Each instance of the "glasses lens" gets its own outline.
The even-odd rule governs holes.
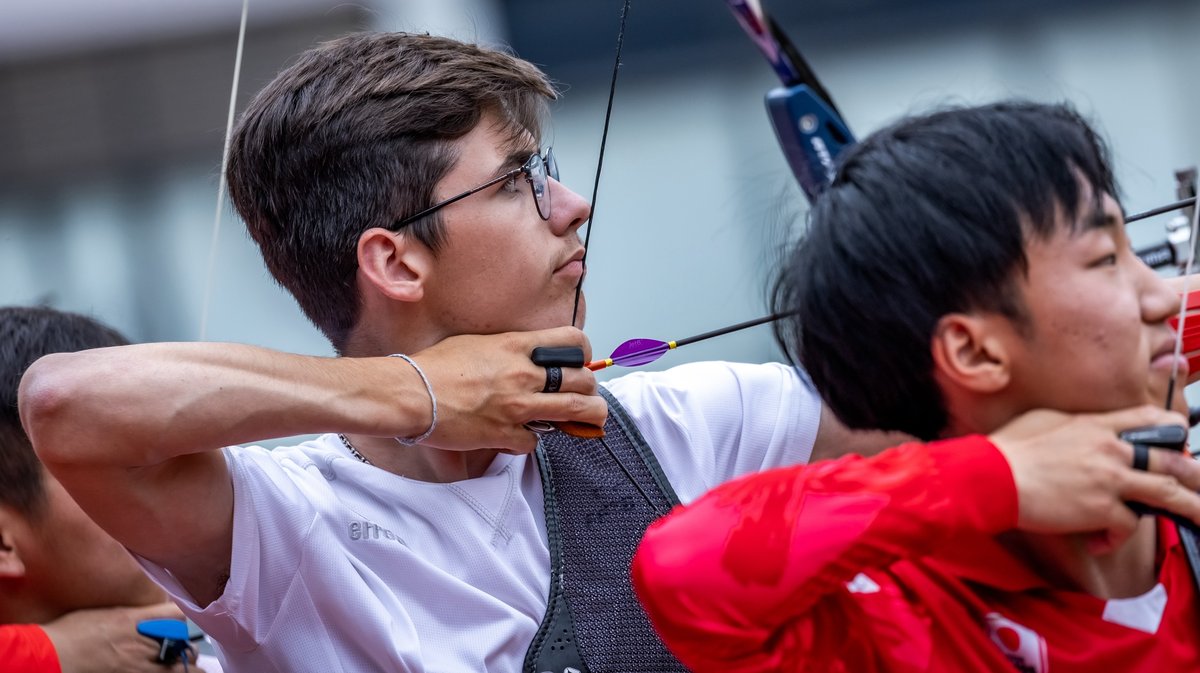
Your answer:
[[[551,212],[551,202],[550,191],[547,174],[547,164],[539,154],[531,156],[528,163],[530,184],[539,214],[543,220],[549,220]]]

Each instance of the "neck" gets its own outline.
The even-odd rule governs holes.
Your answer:
[[[969,394],[960,390],[951,392],[943,385],[947,418],[946,426],[938,437],[945,439],[976,434],[987,434],[1000,428],[1021,414],[1030,410],[1028,406],[1011,405],[996,396],[985,399],[981,396]]]
[[[1157,523],[1155,517],[1142,517],[1132,535],[1116,550],[1103,556],[1094,555],[1087,550],[1087,534],[1045,535],[1014,531],[1000,536],[1000,542],[1015,553],[1027,559],[1054,586],[1071,588],[1104,599],[1127,598],[1141,595],[1153,588],[1157,581]],[[949,422],[942,438],[986,433],[997,428],[1026,410],[996,399],[990,404],[982,404],[978,401],[948,395],[947,404]]]
[[[1001,543],[1015,553],[1029,560],[1050,583],[1056,586],[1071,588],[1105,600],[1135,597],[1145,593],[1154,587],[1158,580],[1157,554],[1158,548],[1157,521],[1152,517],[1143,517],[1132,536],[1118,549],[1101,557],[1087,552],[1085,535],[1044,535],[1015,532],[1000,537]]]
[[[383,356],[397,353],[414,354],[437,343],[450,335],[410,336],[404,339],[386,338],[373,334],[366,330],[356,330],[347,340],[342,349],[342,354],[349,357],[372,357]]]
[[[345,435],[350,444],[373,465],[392,473],[411,479],[433,483],[447,483],[480,477],[485,473],[500,450],[496,449],[479,449],[467,451],[453,451],[424,446],[403,446],[391,439],[358,435]]]
[[[434,345],[448,337],[468,330],[454,329],[430,315],[421,302],[398,302],[381,296],[376,290],[360,287],[360,299],[362,303],[359,319],[348,335],[340,350],[343,355],[354,357],[371,357],[399,353],[412,354]]]
[[[0,581],[0,624],[40,624],[49,622],[61,616],[65,611],[52,606],[32,595],[24,587],[24,583],[19,581]]]

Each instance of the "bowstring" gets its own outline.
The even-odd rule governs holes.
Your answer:
[[[584,243],[584,253],[581,261],[585,272],[580,278],[576,288],[572,313],[571,327],[576,326],[583,283],[586,276],[587,260],[596,209],[598,191],[602,170],[606,144],[610,123],[618,75],[621,63],[621,54],[627,18],[631,0],[625,0],[622,9],[613,70],[604,121],[590,209]]]
[[[1189,251],[1187,262],[1184,269],[1184,285],[1179,312],[1174,356],[1166,399],[1165,409],[1171,410],[1178,376],[1180,359],[1182,355],[1183,336],[1188,308],[1189,296],[1191,292],[1191,277],[1195,259],[1198,229],[1200,229],[1200,207],[1193,206]]]
[[[227,120],[224,139],[221,166],[218,178],[218,191],[204,286],[199,329],[199,341],[206,339],[215,268],[226,189],[226,175],[230,151],[231,135],[235,117],[237,95],[242,64],[247,22],[249,0],[243,0]]]

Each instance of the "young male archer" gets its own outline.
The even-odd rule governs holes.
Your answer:
[[[91,516],[144,561],[143,565],[220,646],[230,671],[561,671],[682,670],[650,629],[628,583],[628,565],[644,527],[674,504],[740,473],[807,460],[811,451],[863,445],[831,419],[791,366],[706,363],[617,379],[598,396],[594,377],[582,367],[561,369],[561,386],[528,359],[535,346],[588,346],[571,322],[584,249],[576,232],[589,215],[588,203],[561,183],[546,136],[547,103],[556,93],[541,70],[506,53],[431,35],[358,33],[309,50],[260,92],[240,120],[230,148],[229,191],[268,268],[343,357],[309,358],[233,344],[152,344],[48,358],[33,365],[22,386],[21,413],[40,456]],[[604,442],[553,434],[539,438],[522,425],[531,420],[606,422]],[[266,438],[324,432],[316,440],[268,451],[250,444]]]
[[[1151,671],[1192,668],[1200,661],[1200,604],[1180,541],[1170,520],[1137,514],[1128,503],[1141,502],[1193,523],[1200,522],[1200,465],[1181,453],[1158,449],[1140,457],[1110,429],[1092,445],[1024,446],[1020,432],[1037,425],[1067,427],[1049,411],[1000,427],[1034,408],[1097,414],[1135,405],[1163,405],[1177,363],[1169,321],[1180,300],[1130,249],[1105,148],[1090,127],[1068,107],[1003,102],[907,119],[869,137],[845,156],[834,183],[815,205],[810,230],[781,272],[776,307],[798,311],[779,332],[834,412],[851,427],[900,430],[933,443],[904,445],[870,458],[851,457],[767,472],[728,483],[650,528],[634,561],[634,581],[656,627],[680,660],[696,671],[1095,671]]]
[[[881,443],[845,432],[790,366],[703,363],[616,379],[599,391],[587,370],[563,367],[560,392],[549,392],[547,371],[528,361],[535,346],[588,346],[582,332],[569,328],[583,252],[577,231],[589,214],[587,203],[559,181],[546,130],[547,102],[556,95],[542,71],[509,54],[430,35],[358,34],[307,51],[263,89],[244,113],[231,144],[229,190],[269,269],[343,357],[310,358],[232,344],[154,344],[42,359],[22,381],[22,415],[42,459],[92,517],[145,561],[144,566],[220,646],[231,671],[564,671],[683,670],[657,639],[632,594],[627,568],[643,529],[673,505],[739,474],[846,450],[870,451]],[[553,434],[538,438],[522,426],[534,419],[606,422],[604,442]],[[324,432],[316,440],[271,451],[248,445],[265,438]]]

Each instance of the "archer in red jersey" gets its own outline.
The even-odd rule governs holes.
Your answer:
[[[1126,503],[1138,501],[1193,522],[1200,521],[1200,466],[1182,453],[1152,449],[1146,469],[1133,469],[1133,449],[1115,435],[1134,420],[1184,422],[1165,412],[1112,410],[1164,401],[1177,360],[1169,320],[1180,300],[1131,250],[1104,145],[1078,115],[1067,107],[1004,103],[946,111],[902,121],[849,150],[831,187],[814,206],[809,234],[794,251],[776,289],[776,310],[798,311],[779,331],[791,357],[803,365],[833,412],[850,427],[904,431],[932,443],[903,445],[871,458],[848,457],[754,475],[724,485],[650,528],[634,561],[634,583],[658,631],[683,663],[699,673],[761,671],[1013,671],[1045,672],[1193,670],[1200,661],[1200,616],[1196,588],[1173,523],[1134,513]],[[1037,408],[1093,415],[1095,442],[1032,443],[1034,433],[1077,431],[1082,418]]]

